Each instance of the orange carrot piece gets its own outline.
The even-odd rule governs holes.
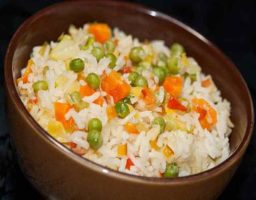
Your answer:
[[[133,67],[129,66],[125,66],[122,70],[123,73],[128,73],[132,72]]]
[[[200,123],[203,129],[204,128],[210,130],[216,124],[217,120],[217,113],[215,109],[205,100],[201,98],[195,98],[193,99],[192,100],[192,105],[193,103],[192,110],[193,110],[199,113],[199,118],[198,118]]]
[[[145,87],[145,88],[142,89],[141,93],[141,97],[145,103],[145,104],[149,106],[153,106],[154,107],[156,103],[155,97],[153,93],[150,89]]]
[[[81,97],[87,96],[90,96],[95,93],[95,90],[88,86],[89,85],[85,85],[80,87],[80,92],[79,90]]]
[[[116,117],[117,116],[116,111],[114,106],[108,106],[106,112],[107,110],[107,115],[109,120],[110,120]]]
[[[183,83],[183,79],[181,77],[177,76],[167,76],[163,84],[164,89],[172,96],[177,98],[178,97],[181,95]]]
[[[174,156],[174,153],[172,149],[167,145],[163,148],[163,153],[166,158],[168,158],[172,156],[173,154]]]
[[[183,105],[175,98],[171,97],[168,102],[167,107],[168,105],[168,108],[176,110],[179,110],[184,112],[188,109]]]
[[[199,114],[199,119],[198,117],[199,121],[205,120],[203,119],[206,117],[207,113],[208,112],[204,109],[200,107],[196,107],[196,112],[200,113]]]
[[[111,93],[110,91],[110,95],[112,93],[114,94],[112,95],[115,103],[116,102],[117,102],[122,99],[129,95],[130,91],[130,87],[127,83],[123,82],[122,84],[116,86],[114,90]]]
[[[202,87],[209,87],[211,84],[211,80],[209,78],[204,80],[201,82]]]
[[[115,103],[129,95],[130,91],[130,85],[123,81],[119,73],[115,71],[112,71],[111,73],[107,75],[103,75],[101,83],[102,90],[104,91],[113,97]]]
[[[29,74],[33,71],[32,70],[31,68],[34,63],[32,59],[29,59],[27,65],[26,69],[25,69],[24,73],[21,78],[17,80],[19,82],[21,80],[24,82],[22,83],[27,83],[28,82],[28,78]]]
[[[68,120],[65,119],[65,117],[66,113],[73,107],[70,104],[66,103],[54,102],[55,116],[56,120],[62,123],[65,129],[69,130],[74,129],[74,122],[73,118],[71,118]]]
[[[37,98],[29,99],[28,103],[33,104],[37,104],[38,102],[38,98],[36,97]]]
[[[119,42],[119,40],[118,39],[114,39],[114,43],[116,47],[117,46]]]
[[[126,164],[125,168],[129,170],[130,170],[131,166],[135,165],[134,164],[130,158],[128,158],[126,162]]]
[[[124,126],[125,130],[129,133],[134,134],[139,134],[139,130],[137,128],[133,123],[127,122]]]
[[[109,26],[107,24],[103,23],[95,23],[90,25],[88,30],[89,32],[89,33],[93,34],[96,40],[97,41],[101,43],[103,43],[110,39],[111,35],[111,30]]]
[[[73,152],[81,156],[85,154],[86,153],[85,149],[82,148],[78,146],[77,146],[73,148],[71,148]]]
[[[69,142],[68,145],[69,143],[70,148],[74,148],[77,147],[77,144],[73,142]]]
[[[101,96],[99,97],[95,100],[94,101],[93,103],[97,104],[101,106],[102,106],[105,101],[103,97]]]

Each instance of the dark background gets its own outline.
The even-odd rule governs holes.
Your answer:
[[[140,3],[152,8],[168,14],[180,20],[195,29],[214,43],[224,52],[228,55],[237,66],[247,82],[255,103],[256,97],[256,22],[256,0],[160,0],[132,0],[132,2]],[[3,61],[5,52],[10,39],[14,32],[23,21],[38,10],[53,3],[58,2],[57,0],[28,0],[24,1],[20,0],[0,0],[0,200],[25,199],[43,199],[39,195],[24,178],[17,165],[15,156],[13,154],[9,142],[8,128],[6,125],[4,100],[3,77]],[[253,137],[248,149],[238,170],[234,177],[221,196],[220,200],[232,199],[233,200],[251,200],[256,199],[256,137],[254,132]]]

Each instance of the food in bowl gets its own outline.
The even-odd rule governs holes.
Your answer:
[[[231,107],[229,102],[222,97],[210,75],[203,74],[199,65],[194,58],[187,56],[184,48],[181,44],[173,43],[169,49],[163,41],[158,40],[142,42],[116,28],[112,29],[105,23],[89,23],[80,28],[71,25],[67,34],[62,34],[56,42],[46,42],[39,46],[34,47],[31,56],[17,81],[20,97],[26,108],[34,118],[51,136],[69,148],[75,153],[102,165],[126,173],[143,176],[162,177],[172,177],[185,176],[202,172],[219,164],[229,156],[229,136],[233,127],[230,117]]]

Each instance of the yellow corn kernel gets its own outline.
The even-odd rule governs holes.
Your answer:
[[[123,156],[127,155],[127,144],[120,144],[119,146],[118,144],[117,152],[118,156]]]
[[[116,50],[112,53],[117,57],[119,56],[119,52]]]
[[[153,56],[154,55],[150,54],[145,58],[145,61],[151,63],[153,60]]]
[[[176,112],[172,109],[168,108],[167,104],[166,103],[164,109],[167,115],[168,114],[172,114]]]
[[[34,61],[31,59],[29,59],[27,65],[27,67],[31,68],[32,65],[34,65]]]
[[[130,91],[130,95],[132,96],[139,97],[143,88],[141,87],[132,87]]]
[[[125,61],[127,62],[129,59],[129,55],[125,55],[124,58]]]
[[[163,148],[163,153],[166,158],[168,158],[172,156],[173,154],[174,156],[174,153],[172,149],[167,145]]]
[[[156,139],[154,140],[150,140],[150,142],[151,148],[157,151],[161,148],[157,145],[157,140]]]
[[[135,120],[136,119],[139,119],[140,117],[139,113],[137,111],[134,115]]]
[[[189,64],[188,59],[185,53],[182,53],[181,58],[183,65],[188,66]]]
[[[65,130],[61,122],[54,120],[49,120],[47,127],[47,130],[50,134],[51,135],[55,138],[60,141],[65,140]]]
[[[78,81],[74,81],[68,88],[66,91],[66,93],[71,93],[77,91],[81,90],[80,89],[80,85]]]

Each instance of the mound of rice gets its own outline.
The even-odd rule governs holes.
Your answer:
[[[44,43],[43,45],[34,47],[28,64],[21,72],[21,76],[17,81],[20,98],[32,116],[47,132],[74,152],[97,163],[119,171],[140,176],[167,177],[186,176],[204,171],[213,167],[224,161],[229,155],[229,137],[233,125],[230,119],[231,104],[222,97],[210,75],[203,74],[199,65],[193,58],[187,56],[182,46],[174,43],[171,48],[166,47],[164,42],[159,40],[142,42],[116,28],[112,30],[106,24],[96,23],[77,28],[71,25],[68,34],[62,34],[56,42]],[[88,125],[93,118],[100,120],[102,127],[98,129],[100,139],[93,141],[88,139],[90,132]],[[79,71],[73,70],[71,62],[75,59],[82,60],[83,66]],[[88,75],[93,73],[99,78],[100,84],[97,88],[88,79]],[[125,107],[124,116],[119,113],[118,103]],[[74,93],[79,96],[79,101],[75,102],[70,99]],[[144,81],[132,79],[132,73]],[[95,53],[95,48],[99,48],[103,55]],[[162,123],[157,123],[156,118],[162,118]],[[112,58],[106,56],[111,54]]]

